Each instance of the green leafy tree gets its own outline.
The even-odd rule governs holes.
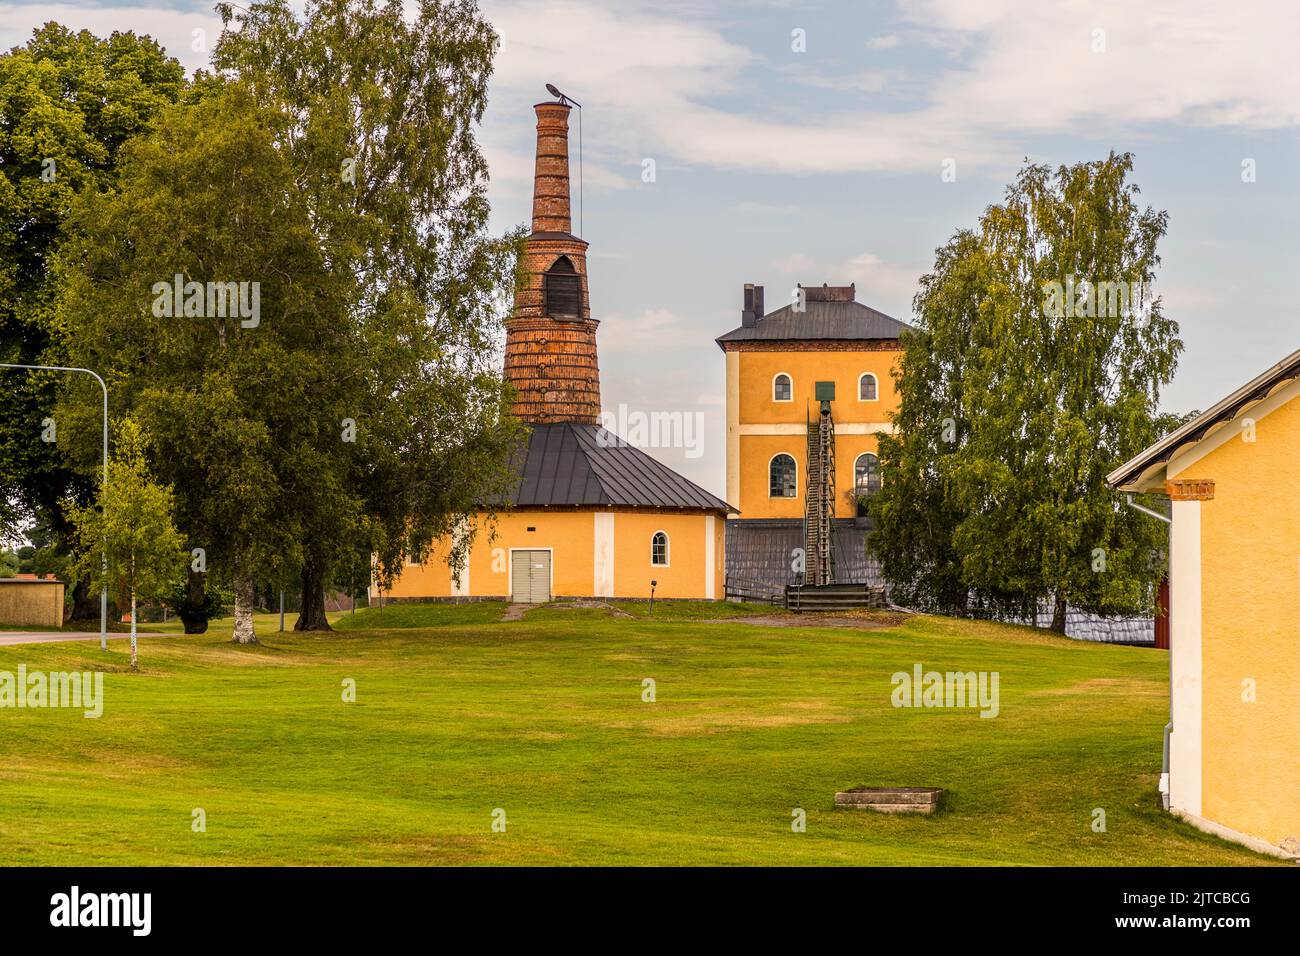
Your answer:
[[[51,21],[37,30],[25,45],[0,54],[0,362],[23,364],[64,364],[65,345],[52,318],[55,289],[48,265],[62,235],[64,218],[75,197],[85,191],[103,192],[114,187],[121,144],[146,129],[162,107],[176,101],[187,88],[183,68],[149,37],[123,32],[103,40],[85,31],[75,33]],[[56,547],[65,554],[72,535],[62,506],[65,499],[84,501],[95,495],[100,477],[97,464],[80,471],[64,453],[62,444],[39,441],[39,423],[53,412],[64,377],[0,369],[5,401],[0,404],[0,528],[39,518],[50,525]],[[96,617],[99,604],[84,578],[73,587],[75,618]]]
[[[1151,287],[1159,261],[1156,245],[1167,229],[1167,214],[1138,206],[1130,154],[1112,155],[1105,160],[1057,168],[1026,164],[1000,204],[989,207],[974,230],[960,230],[938,254],[916,297],[917,330],[904,337],[904,356],[896,376],[901,399],[895,434],[881,439],[882,489],[871,505],[879,527],[871,542],[899,601],[941,611],[1030,617],[1044,600],[1053,606],[1052,628],[1064,632],[1067,604],[1100,614],[1136,613],[1150,608],[1152,586],[1163,564],[1165,526],[1126,507],[1105,484],[1105,475],[1165,432],[1175,419],[1158,414],[1160,390],[1171,380],[1181,348],[1176,322],[1165,317]]]
[[[340,439],[339,422],[348,413],[336,358],[356,351],[349,326],[338,322],[339,300],[351,288],[327,270],[293,169],[271,132],[282,118],[242,85],[210,82],[196,102],[166,109],[152,132],[123,146],[119,189],[111,195],[84,193],[69,213],[68,234],[58,261],[61,291],[57,314],[70,352],[80,363],[103,370],[114,408],[137,416],[151,434],[156,474],[175,489],[179,522],[190,549],[200,548],[209,569],[218,569],[232,582],[235,610],[234,641],[253,643],[254,580],[282,584],[289,569],[301,566],[301,542],[319,478],[313,463],[356,448]],[[59,413],[74,425],[86,404],[71,387]]]
[[[131,668],[138,669],[137,634],[138,601],[152,601],[161,597],[181,573],[184,561],[182,537],[173,524],[174,501],[171,489],[152,480],[146,461],[146,437],[139,423],[129,417],[116,423],[116,448],[109,465],[108,490],[98,507],[69,505],[78,534],[77,570],[90,576],[96,586],[107,585],[122,603],[129,603],[131,618]]]
[[[39,520],[25,531],[31,546],[18,549],[23,561],[22,572],[32,573],[42,576],[52,575],[61,580],[67,581],[77,579],[72,570],[72,557],[67,548],[57,541],[47,520]],[[71,601],[73,597],[69,594],[65,599]],[[86,578],[87,587],[90,581]]]
[[[379,580],[389,582],[408,556],[423,557],[434,538],[446,536],[484,502],[500,497],[509,485],[508,458],[519,436],[496,363],[497,334],[514,285],[521,230],[501,239],[488,234],[487,169],[474,135],[483,113],[497,37],[472,1],[421,2],[409,18],[404,3],[369,0],[322,0],[297,16],[285,0],[218,6],[226,26],[214,50],[214,65],[222,74],[243,81],[285,118],[274,138],[290,161],[328,270],[348,292],[335,300],[331,320],[347,331],[350,350],[335,356],[339,414],[355,421],[353,455],[324,443],[303,450],[313,512],[304,515],[301,554],[302,608],[295,629],[327,629],[323,599],[328,586],[348,586],[357,549],[375,553]]]

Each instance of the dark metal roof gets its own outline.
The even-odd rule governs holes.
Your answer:
[[[893,340],[910,327],[901,321],[855,301],[818,301],[809,296],[803,312],[795,312],[792,305],[787,305],[762,317],[751,327],[739,327],[717,338],[717,343],[762,340]]]
[[[801,577],[792,572],[794,552],[806,546],[803,521],[799,519],[728,519],[726,529],[725,567],[728,577],[758,583],[777,589],[801,582]],[[856,527],[852,519],[836,519],[832,525],[832,542],[835,554],[836,583],[885,584],[878,562],[866,552],[866,530]]]
[[[598,425],[572,423],[532,424],[525,454],[519,467],[520,481],[509,504],[516,508],[563,506],[642,507],[718,511],[724,513],[736,510],[636,447]]]
[[[1160,478],[1165,464],[1184,446],[1197,443],[1228,423],[1244,410],[1268,397],[1282,386],[1300,377],[1300,349],[1290,355],[1118,468],[1107,476],[1108,484],[1120,491],[1146,491],[1152,479]]]
[[[534,231],[528,235],[529,239],[549,241],[560,241],[581,243],[584,246],[590,246],[586,241],[568,232],[538,231]]]

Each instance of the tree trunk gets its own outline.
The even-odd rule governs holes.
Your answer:
[[[75,582],[72,593],[73,603],[70,620],[98,620],[100,616],[100,602],[98,593],[91,593],[89,575],[84,575]]]
[[[131,626],[130,639],[131,661],[131,668],[134,672],[138,670],[137,643],[137,608],[136,593],[134,588],[131,589]]]
[[[177,610],[182,620],[185,634],[204,634],[208,627],[208,620],[206,602],[206,573],[190,570],[187,573],[185,601]]]
[[[1066,617],[1067,603],[1064,597],[1058,594],[1054,599],[1052,623],[1051,624],[1051,630],[1063,635],[1066,633]]]
[[[233,579],[235,603],[234,610],[234,625],[232,642],[242,644],[258,644],[254,631],[253,616],[255,595],[254,586],[251,574],[243,570],[237,570]]]
[[[304,565],[301,579],[302,587],[300,612],[293,631],[333,630],[326,617],[323,570],[316,561],[309,559]]]

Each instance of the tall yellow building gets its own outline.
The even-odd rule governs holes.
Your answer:
[[[1167,764],[1164,785],[1170,809],[1205,829],[1272,852],[1300,858],[1300,506],[1297,502],[1297,451],[1300,447],[1300,352],[1296,352],[1116,470],[1107,480],[1120,491],[1164,493],[1171,498],[1170,587],[1171,709],[1166,735]]]
[[[486,513],[476,516],[463,531],[473,537],[465,567],[455,570],[449,563],[452,541],[436,542],[427,562],[407,567],[384,597],[398,599],[498,597],[531,604],[557,597],[648,597],[711,599],[722,597],[725,521],[728,505],[599,425],[600,399],[596,319],[592,317],[588,292],[587,243],[571,233],[568,131],[570,105],[563,99],[536,105],[537,139],[532,226],[523,254],[524,279],[508,322],[504,374],[515,390],[514,413],[528,425],[528,439],[517,460],[518,483],[493,526]]]
[[[906,324],[856,301],[855,285],[798,287],[787,305],[765,314],[763,286],[745,285],[741,325],[716,340],[726,360],[726,497],[739,510],[728,522],[727,575],[776,587],[804,582],[813,542],[810,528],[820,520],[829,529],[830,557],[829,580],[839,583],[877,583],[874,569],[865,552],[865,499],[879,489],[878,434],[892,432],[891,414],[899,404],[892,373],[901,359],[899,336]]]

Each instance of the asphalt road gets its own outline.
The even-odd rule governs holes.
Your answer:
[[[26,644],[74,641],[99,640],[99,632],[73,632],[39,631],[30,632],[16,631],[0,631],[0,646],[6,646]],[[129,638],[129,634],[117,633],[111,633],[107,635],[109,640]]]

